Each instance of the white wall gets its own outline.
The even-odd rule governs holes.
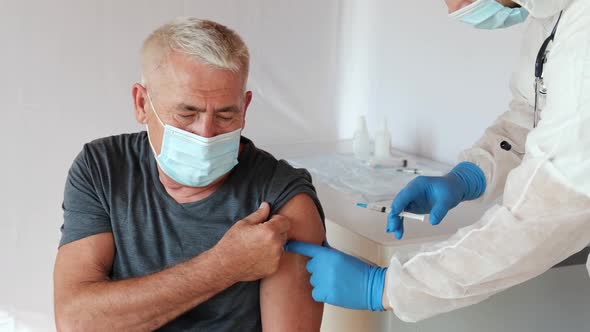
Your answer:
[[[132,112],[131,85],[139,79],[138,52],[142,41],[150,31],[162,23],[180,15],[195,16],[217,20],[239,31],[250,46],[253,60],[250,84],[256,96],[248,117],[247,135],[260,144],[335,140],[352,136],[353,119],[359,114],[367,113],[372,127],[380,115],[388,115],[395,146],[451,162],[458,151],[470,144],[490,121],[506,107],[508,91],[506,84],[519,37],[510,32],[480,33],[448,21],[441,1],[313,1],[262,0],[158,1],[125,0],[84,1],[66,0],[43,1],[0,0],[0,142],[2,183],[0,187],[0,311],[11,311],[30,325],[52,329],[52,268],[59,238],[63,185],[69,165],[84,143],[98,137],[143,129],[135,123]]]
[[[457,154],[472,144],[498,115],[507,109],[509,97],[508,81],[519,49],[521,27],[502,31],[480,31],[454,21],[445,16],[446,7],[443,1],[402,1],[369,0],[347,2],[343,28],[343,61],[342,71],[344,75],[341,103],[342,115],[338,133],[343,137],[350,136],[354,129],[354,118],[361,114],[367,114],[369,124],[374,130],[383,117],[387,118],[394,146],[445,162],[454,162]]]

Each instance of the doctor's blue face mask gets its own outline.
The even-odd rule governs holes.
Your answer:
[[[510,8],[503,5],[494,0],[476,0],[475,2],[454,12],[449,15],[452,18],[481,29],[498,29],[510,27],[510,26],[524,22],[528,16],[528,11],[523,8]]]
[[[149,91],[147,95],[152,109],[158,121],[164,128],[160,154],[156,153],[150,140],[150,144],[158,164],[165,174],[180,184],[192,187],[202,187],[207,186],[233,169],[238,163],[239,146],[242,128],[224,134],[209,138],[200,136],[164,123],[161,120],[152,102]]]

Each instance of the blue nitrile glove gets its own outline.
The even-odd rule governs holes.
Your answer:
[[[401,239],[404,233],[403,220],[399,215],[403,211],[419,214],[429,214],[429,220],[432,225],[438,225],[444,218],[450,209],[454,208],[461,202],[475,199],[481,196],[485,192],[486,184],[485,176],[482,170],[475,164],[468,162],[462,162],[453,168],[447,175],[440,177],[430,177],[420,176],[413,180],[403,189],[398,194],[393,201],[391,207],[391,211],[388,217],[387,230],[388,233],[394,232],[396,238]]]
[[[383,311],[382,299],[387,268],[383,268],[366,263],[357,258],[328,247],[290,240],[285,247],[286,251],[303,255],[311,258],[307,264],[307,269],[311,274],[310,282],[313,287],[312,295],[315,301],[328,303],[334,305],[351,309],[377,311]]]

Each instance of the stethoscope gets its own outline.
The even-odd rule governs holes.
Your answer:
[[[554,41],[555,37],[563,12],[562,10],[559,15],[558,19],[550,35],[543,43],[537,55],[535,63],[535,80],[534,87],[535,91],[533,128],[537,127],[540,120],[541,105],[541,101],[544,101],[547,95],[547,89],[544,83],[543,74],[544,66],[547,61],[547,57],[549,53],[548,47],[550,43]],[[512,150],[512,145],[505,140],[501,142],[500,146],[503,150],[508,151]],[[514,150],[517,154],[524,155],[524,152],[521,152]]]

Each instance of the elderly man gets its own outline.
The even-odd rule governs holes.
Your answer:
[[[252,93],[245,90],[249,66],[249,50],[237,34],[220,24],[191,18],[176,20],[154,31],[145,41],[142,52],[143,83],[133,85],[135,117],[148,131],[104,138],[86,144],[70,169],[65,190],[62,235],[54,271],[55,312],[58,331],[128,331],[145,330],[238,331],[319,331],[323,307],[312,299],[304,257],[283,253],[283,246],[288,238],[321,244],[325,237],[322,210],[308,173],[277,160],[241,135]]]

